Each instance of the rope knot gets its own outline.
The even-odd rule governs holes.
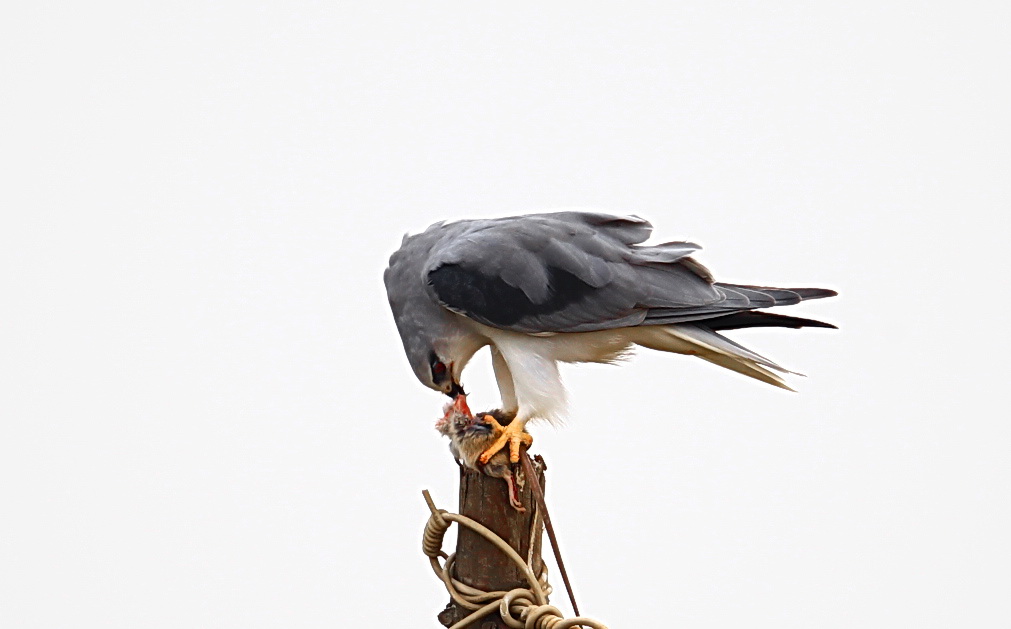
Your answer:
[[[565,619],[560,610],[548,604],[547,595],[551,590],[544,571],[536,576],[531,566],[519,556],[517,552],[498,535],[483,525],[465,516],[450,513],[437,508],[428,491],[424,489],[423,494],[431,512],[431,516],[425,526],[423,541],[423,552],[428,556],[434,572],[444,584],[454,602],[472,613],[448,629],[460,629],[497,610],[503,621],[514,629],[609,629],[598,621],[582,617]],[[481,535],[507,556],[520,568],[527,580],[530,588],[520,588],[505,592],[487,592],[467,585],[452,577],[453,555],[447,555],[442,549],[442,542],[452,523],[467,527]]]

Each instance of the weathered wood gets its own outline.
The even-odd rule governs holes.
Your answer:
[[[460,498],[459,513],[482,524],[503,538],[524,558],[532,557],[531,563],[536,575],[542,570],[541,548],[542,524],[539,518],[533,518],[536,510],[530,482],[525,482],[519,497],[527,512],[522,513],[512,508],[509,502],[506,483],[501,479],[460,468]],[[529,587],[525,577],[512,561],[481,536],[465,527],[457,527],[458,533],[454,571],[455,578],[473,587],[488,591],[502,590],[506,591],[519,587]],[[446,628],[467,616],[469,611],[451,602],[439,616],[440,621]],[[495,613],[468,625],[467,629],[510,629]],[[546,465],[538,455],[534,462],[543,488]],[[533,553],[528,555],[532,541]],[[536,524],[537,530],[530,534]]]

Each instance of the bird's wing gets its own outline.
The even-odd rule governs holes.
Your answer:
[[[708,319],[755,308],[801,301],[802,295],[786,290],[715,284],[707,270],[689,256],[701,247],[687,242],[674,242],[653,246],[641,246],[651,233],[651,225],[643,219],[585,212],[561,212],[443,225],[446,233],[431,249],[424,273],[431,295],[445,307],[489,326],[531,333],[588,331],[646,324],[664,324]]]

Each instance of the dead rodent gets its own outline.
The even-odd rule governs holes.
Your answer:
[[[465,468],[505,480],[511,506],[519,511],[526,511],[519,499],[519,491],[523,487],[519,476],[515,474],[506,449],[500,450],[485,464],[481,465],[478,460],[481,454],[492,445],[503,431],[502,426],[511,422],[511,416],[498,410],[490,411],[473,415],[463,411],[457,406],[450,404],[445,408],[445,416],[435,425],[439,432],[450,439],[450,449],[457,461]]]

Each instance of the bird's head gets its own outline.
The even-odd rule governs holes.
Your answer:
[[[476,351],[488,342],[483,337],[476,335],[458,321],[458,316],[445,311],[426,318],[402,317],[398,321],[406,355],[415,374],[421,383],[454,399],[465,394],[461,381],[462,372]]]
[[[419,274],[425,268],[431,241],[437,234],[427,233],[405,238],[402,248],[391,256],[390,265],[384,275],[391,309],[411,367],[422,384],[455,399],[465,394],[460,379],[461,373],[476,351],[488,343],[487,339],[476,332],[461,316],[441,306],[430,292],[423,273]]]
[[[441,392],[455,399],[458,395],[466,395],[459,381],[459,374],[455,372],[456,361],[448,358],[448,362],[432,349],[429,353],[425,364],[416,366],[416,370],[422,382],[431,388]]]

